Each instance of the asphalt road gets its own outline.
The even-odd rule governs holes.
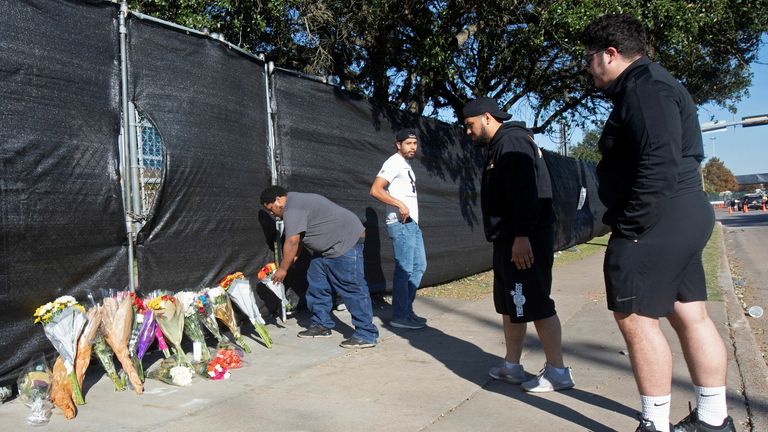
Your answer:
[[[737,295],[742,295],[741,299],[746,307],[757,305],[763,308],[765,312],[761,318],[748,318],[750,326],[764,358],[768,358],[768,212],[756,211],[752,210],[748,213],[737,212],[730,215],[725,209],[716,209],[716,218],[723,223],[725,230],[725,243],[734,280],[734,287]]]

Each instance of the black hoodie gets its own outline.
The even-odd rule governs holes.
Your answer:
[[[488,241],[509,240],[517,236],[530,236],[538,228],[550,226],[554,221],[554,215],[552,207],[552,191],[550,177],[540,149],[536,145],[531,132],[523,122],[506,122],[499,128],[490,142],[485,166],[482,178],[481,201],[485,234]]]

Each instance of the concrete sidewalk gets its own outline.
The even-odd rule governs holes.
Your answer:
[[[47,429],[58,431],[206,431],[216,430],[303,431],[536,431],[634,431],[639,400],[622,339],[605,304],[601,269],[603,256],[599,254],[555,269],[553,291],[563,328],[566,363],[573,368],[576,389],[537,395],[521,392],[520,387],[490,379],[486,371],[501,361],[505,351],[500,320],[494,311],[490,296],[475,302],[418,297],[415,309],[429,320],[428,329],[400,331],[381,324],[389,321],[389,307],[374,310],[382,334],[376,348],[349,352],[337,345],[352,332],[348,312],[335,312],[340,321],[332,339],[305,340],[295,336],[309,318],[303,314],[283,327],[268,325],[276,346],[271,351],[252,341],[253,353],[246,356],[247,366],[233,371],[230,381],[198,381],[190,387],[175,387],[147,379],[145,395],[138,396],[131,392],[114,393],[108,378],[86,383],[86,402],[75,420],[67,421],[57,409]],[[767,375],[753,361],[756,349],[742,333],[749,330],[742,311],[733,308],[726,292],[726,302],[712,302],[707,306],[729,348],[728,406],[740,431],[752,413],[755,430],[765,430],[766,391],[748,382],[765,383]],[[671,327],[664,325],[672,344],[674,364],[672,420],[680,419],[688,414],[688,401],[695,401],[684,360]],[[25,429],[28,409],[17,400],[0,407],[0,429],[13,431]],[[522,364],[535,375],[545,362],[531,325]],[[753,369],[743,374],[738,365],[744,364]],[[722,272],[721,285],[731,282]],[[727,309],[737,318],[728,319]]]

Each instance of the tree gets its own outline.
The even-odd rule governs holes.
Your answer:
[[[586,131],[581,142],[570,149],[570,156],[576,159],[581,160],[591,161],[596,163],[600,161],[602,156],[598,148],[598,141],[600,137],[600,131],[593,129],[591,129]]]
[[[577,39],[583,26],[605,12],[632,12],[647,26],[653,56],[686,85],[697,104],[712,102],[731,109],[746,94],[752,78],[749,66],[757,57],[761,36],[768,28],[768,3],[763,0],[710,0],[698,2],[618,0],[569,1],[464,0],[130,0],[131,8],[196,29],[206,28],[223,34],[226,39],[250,51],[261,52],[277,65],[319,75],[336,75],[347,90],[360,92],[382,106],[388,104],[427,116],[458,113],[468,99],[487,95],[500,101],[506,109],[526,107],[532,111],[534,133],[544,132],[557,121],[566,120],[573,126],[583,126],[606,113],[607,103],[594,89],[583,67],[583,49]]]
[[[727,191],[737,191],[739,186],[734,175],[724,164],[721,160],[715,157],[713,157],[708,160],[703,169],[704,185],[705,191],[708,193],[719,193]]]

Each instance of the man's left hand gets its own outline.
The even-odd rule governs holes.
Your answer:
[[[276,283],[280,283],[283,282],[287,274],[287,271],[280,268],[278,268],[273,275],[272,274],[271,280]]]

